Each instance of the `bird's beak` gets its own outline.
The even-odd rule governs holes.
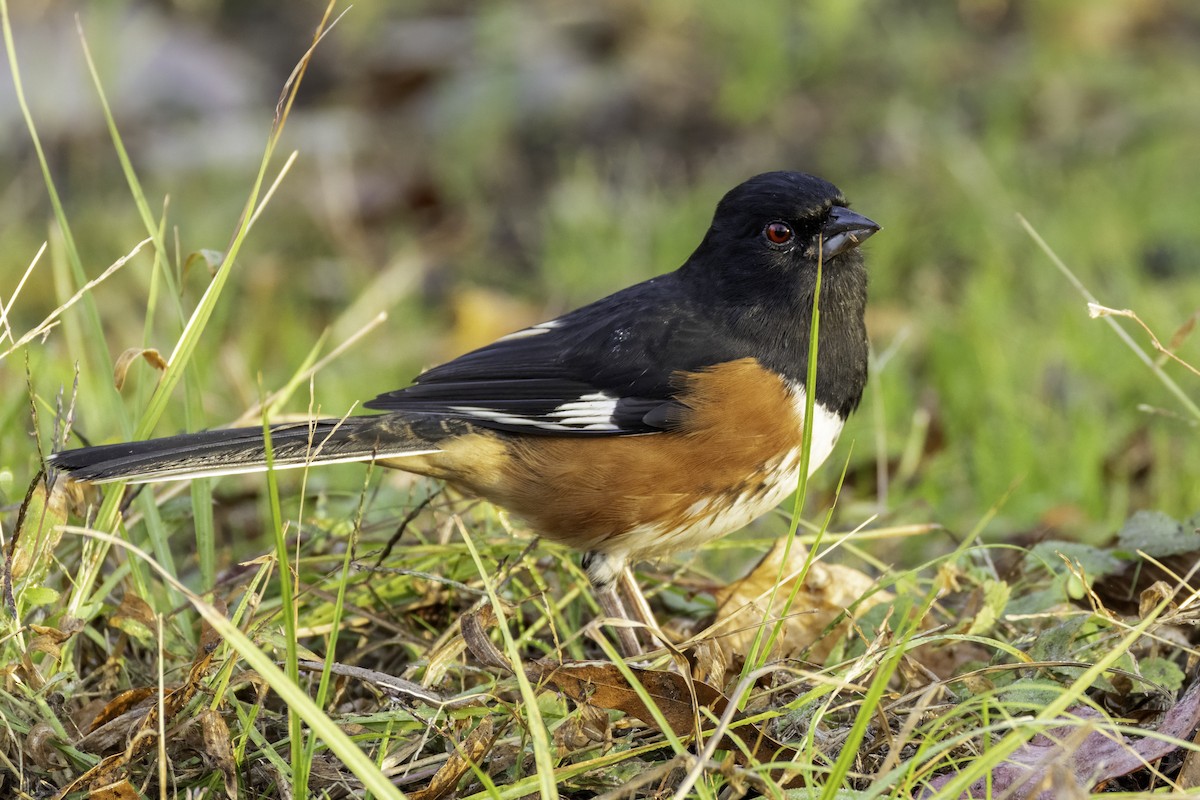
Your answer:
[[[822,228],[822,257],[826,260],[858,246],[882,227],[870,219],[841,206],[833,206],[830,211],[828,220]]]

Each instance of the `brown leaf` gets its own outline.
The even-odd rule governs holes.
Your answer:
[[[93,792],[103,792],[126,781],[122,778],[118,778],[114,775],[126,761],[125,754],[116,754],[103,759],[87,771],[77,777],[60,790],[56,797],[61,798],[69,796],[81,787],[90,786],[89,797],[95,796],[104,797],[104,794],[94,795]],[[118,793],[107,797],[115,797],[124,800],[124,796]],[[119,788],[114,791],[120,792]]]
[[[138,706],[96,725],[73,744],[78,751],[95,754],[113,753],[126,745],[139,722],[145,717],[149,705],[148,701],[145,705]]]
[[[148,707],[148,700],[154,697],[156,693],[156,687],[142,687],[124,691],[108,702],[100,713],[93,719],[88,727],[88,733],[95,732],[103,726],[131,711]]]
[[[79,749],[92,752],[102,752],[118,743],[126,745],[124,751],[106,758],[72,782],[71,786],[110,784],[129,762],[156,746],[158,739],[158,724],[160,712],[165,725],[173,725],[177,717],[199,690],[210,669],[216,645],[214,638],[201,636],[203,643],[193,662],[187,682],[166,692],[160,703],[154,702],[157,695],[157,687],[145,687],[124,692],[105,709],[91,731],[76,744]],[[134,615],[144,602],[138,600],[128,603]],[[140,696],[140,702],[133,701]]]
[[[490,603],[477,610],[463,614],[459,622],[463,637],[469,650],[484,665],[511,673],[512,667],[509,661],[490,639],[487,630],[498,621]]]
[[[152,644],[155,639],[157,627],[156,615],[146,601],[132,592],[126,592],[120,604],[108,618],[109,625],[123,632],[145,644]]]
[[[850,630],[851,621],[848,617],[829,629],[837,619],[853,607],[860,614],[877,604],[890,601],[893,595],[875,589],[876,581],[866,574],[844,566],[817,561],[811,564],[782,625],[770,656],[771,660],[792,658],[802,654],[809,660],[822,663],[836,645]],[[729,662],[749,653],[765,615],[767,619],[767,632],[785,612],[785,606],[796,582],[786,577],[801,573],[807,556],[806,550],[794,543],[784,564],[785,543],[782,539],[760,561],[748,575],[717,593],[718,608],[714,625],[719,632],[716,639]],[[767,609],[772,590],[781,573],[786,578],[775,591],[773,608]]]
[[[201,642],[190,669],[187,682],[182,686],[169,692],[165,698],[164,709],[168,721],[181,711],[201,688],[212,667],[213,654],[217,648],[218,640],[211,635],[206,635],[202,633]]]
[[[118,392],[122,389],[127,377],[128,371],[133,363],[140,357],[153,367],[161,371],[165,371],[168,365],[166,361],[158,350],[151,348],[130,348],[121,353],[114,366],[114,384]]]
[[[26,654],[39,653],[44,653],[54,658],[59,658],[61,651],[61,645],[63,638],[59,636],[57,630],[52,634],[44,634],[38,635],[32,638],[26,648]]]
[[[658,726],[654,716],[617,666],[608,662],[538,662],[530,667],[531,678],[555,687],[577,703],[585,703],[609,710],[618,710],[649,725]],[[691,682],[695,689],[695,703],[683,677],[675,673],[630,668],[630,672],[641,684],[676,736],[684,737],[691,736],[697,728],[699,707],[724,706],[723,697],[717,689],[701,682]]]
[[[658,727],[655,717],[616,665],[608,662],[574,662],[558,663],[539,661],[526,667],[531,680],[553,686],[575,702],[610,710],[618,710],[651,726]],[[727,698],[713,686],[671,672],[630,668],[630,672],[641,684],[663,718],[677,737],[691,737],[702,722],[699,709],[706,706],[719,716],[729,704]],[[756,761],[761,762],[796,760],[800,757],[797,751],[773,740],[754,724],[739,725],[736,732]],[[732,751],[744,761],[740,748],[727,733],[721,747]]]
[[[726,680],[731,664],[729,660],[730,652],[727,648],[723,647],[718,638],[702,638],[690,651],[691,673],[694,679],[717,686],[726,685]],[[733,662],[740,666],[741,660]]]
[[[542,660],[527,665],[525,669],[530,680],[554,687],[579,705],[620,711],[654,727],[659,727],[654,715],[616,665],[609,662],[556,662]],[[699,710],[705,706],[718,716],[728,707],[728,699],[715,687],[673,672],[629,668],[675,736],[691,737],[703,723]],[[487,636],[487,627],[495,623],[495,615],[489,606],[460,617],[460,627],[469,649],[480,661],[510,672],[509,662]],[[760,763],[799,760],[799,752],[774,740],[752,723],[737,726],[736,733],[753,759]],[[728,733],[723,735],[722,748],[733,751],[740,761],[747,760],[742,748]]]
[[[64,757],[59,749],[60,741],[58,734],[52,726],[45,722],[38,722],[31,727],[26,735],[24,745],[24,755],[30,759],[33,763],[46,770],[61,769],[67,765]]]
[[[141,796],[128,779],[121,779],[102,787],[93,788],[88,795],[89,800],[141,800]]]
[[[461,745],[456,744],[446,763],[436,772],[428,786],[423,789],[408,793],[408,797],[418,800],[437,800],[451,793],[457,786],[459,781],[474,767],[479,767],[485,757],[490,751],[497,737],[491,717],[483,717],[480,722]]]
[[[75,618],[72,625],[68,626],[64,625],[63,629],[52,627],[33,624],[29,624],[29,630],[39,636],[43,636],[59,645],[68,639],[81,629],[81,621]]]
[[[590,704],[579,704],[576,712],[566,719],[554,732],[554,741],[560,758],[564,757],[599,744],[606,750],[612,745],[612,736],[610,719],[605,710]]]
[[[233,752],[230,733],[223,717],[215,710],[208,708],[200,712],[198,719],[201,729],[206,757],[222,772],[226,795],[233,800],[237,800],[238,794],[237,767]]]
[[[1200,750],[1190,749],[1185,756],[1179,774],[1175,777],[1175,782],[1178,788],[1186,790],[1200,786]],[[1200,745],[1200,732],[1196,732],[1191,741],[1195,745]]]

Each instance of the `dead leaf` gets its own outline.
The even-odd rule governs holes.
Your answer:
[[[1169,603],[1168,608],[1179,605],[1174,600],[1178,593],[1177,587],[1162,580],[1155,582],[1141,592],[1139,598],[1139,613],[1143,619],[1152,614],[1157,607],[1165,601]]]
[[[45,722],[40,722],[31,726],[25,737],[24,748],[24,754],[35,764],[48,771],[65,767],[67,763],[58,746],[61,742],[57,733],[51,725]]]
[[[238,796],[237,765],[234,757],[230,733],[224,718],[216,711],[207,707],[198,715],[203,741],[205,756],[222,773],[226,795],[233,800],[237,800]]]
[[[553,686],[575,702],[622,712],[654,727],[659,727],[654,715],[616,665],[609,662],[556,662],[540,661],[528,666],[526,671],[532,680]],[[713,686],[672,672],[630,668],[630,672],[641,684],[659,712],[677,737],[692,737],[705,718],[700,715],[700,707],[708,708],[719,717],[728,705],[728,699]],[[754,759],[761,763],[798,760],[799,752],[775,741],[753,723],[737,726],[736,732]],[[741,748],[727,733],[722,747],[734,752],[739,759],[746,760]]]
[[[76,618],[63,619],[61,628],[32,624],[28,626],[30,631],[41,637],[45,637],[59,644],[70,638],[83,629],[83,622]]]
[[[35,634],[26,649],[26,653],[43,652],[57,658],[61,648],[61,644],[71,638],[79,629],[80,620],[74,619],[74,630],[61,630],[57,628],[38,625],[30,625],[30,630]],[[71,622],[71,620],[64,620],[64,622]]]
[[[1186,790],[1200,786],[1200,751],[1192,749],[1187,752],[1180,770],[1175,779],[1178,788]],[[1193,745],[1200,745],[1200,731],[1192,739]]]
[[[95,732],[105,725],[132,711],[141,710],[148,707],[149,701],[156,695],[156,687],[141,687],[123,691],[105,705],[102,710],[91,722],[88,727],[88,733]]]
[[[729,658],[729,653],[721,644],[718,638],[701,638],[689,652],[689,660],[691,664],[691,673],[694,679],[717,686],[725,686],[731,665]],[[740,668],[742,660],[732,662]]]
[[[476,610],[463,614],[459,621],[461,633],[468,649],[484,665],[509,673],[513,670],[509,661],[490,639],[487,630],[496,623],[497,618],[490,604]]]
[[[418,800],[438,800],[454,791],[461,779],[474,767],[478,767],[490,751],[497,737],[491,717],[483,717],[480,722],[461,745],[456,744],[446,763],[436,772],[428,786],[423,789],[408,793],[408,797]]]
[[[947,560],[938,565],[934,583],[940,596],[950,593],[961,591],[960,578],[963,574],[962,568],[955,561]]]
[[[25,655],[27,656],[36,652],[42,652],[52,658],[59,658],[62,653],[62,649],[54,639],[42,636],[36,636],[30,640],[29,644],[25,649]]]
[[[1074,708],[1066,712],[1075,722],[1039,734],[1020,747],[986,776],[971,785],[961,798],[990,796],[1022,799],[1053,800],[1076,788],[1083,795],[1102,782],[1131,773],[1174,751],[1178,745],[1159,737],[1178,739],[1190,738],[1200,721],[1200,681],[1186,691],[1177,704],[1165,713],[1154,731],[1157,735],[1134,740],[1115,734],[1100,713],[1088,707]],[[928,796],[954,779],[959,773],[952,772],[930,781]],[[1098,721],[1089,726],[1087,721]]]
[[[131,783],[126,779],[122,779],[102,787],[93,788],[88,795],[89,800],[141,800],[141,796]]]
[[[108,618],[108,622],[110,626],[125,633],[145,645],[152,646],[155,640],[157,627],[156,616],[146,601],[132,592],[127,592],[122,599],[120,604]]]
[[[609,662],[558,662],[541,661],[530,665],[527,670],[532,680],[553,686],[575,702],[622,712],[652,726],[658,726],[654,716],[616,665]],[[696,729],[699,706],[710,706],[723,698],[718,690],[706,684],[693,682],[696,692],[695,702],[682,676],[669,672],[630,668],[630,672],[641,684],[675,735],[681,737],[692,736]]]
[[[133,363],[140,357],[157,370],[165,371],[168,365],[166,361],[158,350],[151,348],[130,348],[121,353],[114,366],[114,384],[117,390],[121,391],[126,380],[128,371]]]
[[[158,741],[158,726],[160,712],[165,726],[172,726],[181,712],[200,689],[210,670],[218,640],[207,631],[201,633],[201,642],[185,683],[167,691],[157,703],[157,687],[144,687],[124,692],[105,709],[91,731],[76,743],[76,747],[86,752],[103,752],[118,744],[124,747],[124,751],[107,757],[77,778],[62,792],[64,796],[79,786],[105,786],[118,783],[120,774],[130,762],[154,747]],[[139,600],[128,604],[134,615],[144,602]],[[133,699],[139,696],[141,700],[135,703]],[[118,708],[128,708],[118,714]]]
[[[612,746],[612,731],[609,717],[605,710],[590,704],[579,704],[576,712],[566,719],[554,732],[554,740],[560,759],[596,745],[602,745],[605,751]]]
[[[609,662],[556,662],[541,660],[525,665],[526,675],[540,686],[552,686],[578,705],[620,711],[653,727],[660,727],[654,715],[616,664]],[[641,685],[661,717],[676,736],[687,739],[698,733],[708,716],[701,716],[701,708],[709,708],[715,716],[720,716],[728,706],[728,699],[712,685],[672,672],[628,667],[631,674]],[[759,763],[798,761],[801,757],[797,751],[774,740],[753,723],[738,724],[741,715],[734,715],[734,731],[722,734],[721,747],[732,752],[742,764],[751,760]],[[494,612],[487,607],[460,617],[460,626],[468,647],[479,660],[496,668],[511,671],[509,663],[487,636],[487,627],[495,622]]]
[[[817,561],[811,564],[785,619],[770,656],[771,661],[804,655],[808,660],[821,663],[850,629],[851,619],[846,619],[830,629],[836,619],[852,608],[861,614],[871,607],[892,600],[892,594],[875,590],[876,580],[852,568]],[[800,574],[807,556],[806,550],[793,543],[787,564],[783,563],[786,541],[780,540],[760,561],[748,575],[717,593],[716,638],[728,661],[747,654],[752,646],[764,617],[770,627],[785,611],[784,607],[794,588],[794,580],[781,583],[775,593],[773,607],[768,610],[766,605],[781,572],[785,576]]]
[[[145,717],[149,703],[134,708],[98,724],[74,742],[74,747],[81,752],[96,754],[113,753],[124,746],[130,739],[132,729]]]

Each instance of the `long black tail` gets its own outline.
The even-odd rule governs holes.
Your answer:
[[[48,458],[48,466],[66,473],[76,480],[101,483],[119,480],[143,483],[263,471],[268,467],[262,428],[235,428],[180,435],[138,442],[96,446],[55,453]],[[274,467],[283,469],[311,465],[403,457],[439,451],[434,439],[415,429],[428,427],[401,420],[394,415],[382,415],[271,426],[271,449]]]

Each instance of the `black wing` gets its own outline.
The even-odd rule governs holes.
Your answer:
[[[662,431],[675,416],[673,374],[745,355],[731,342],[726,342],[674,272],[629,288],[553,320],[517,332],[421,374],[411,387],[384,394],[365,404],[367,408],[396,412],[410,412],[466,419],[480,426],[501,430],[552,435],[625,435]]]

